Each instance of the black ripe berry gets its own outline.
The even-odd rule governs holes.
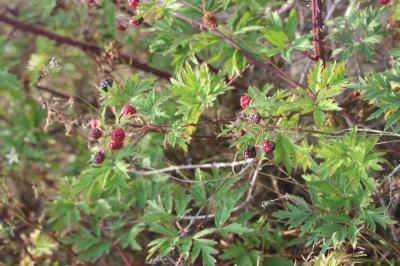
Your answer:
[[[244,156],[247,158],[245,159],[255,158],[257,154],[257,151],[254,145],[248,145],[244,151]]]
[[[107,79],[105,79],[106,84],[110,87],[113,85],[113,80],[109,78]]]
[[[113,80],[111,79],[104,79],[106,80],[102,80],[100,83],[100,89],[101,89],[106,92],[107,92],[109,87],[112,87],[113,83]]]
[[[94,157],[94,161],[96,164],[100,164],[105,160],[106,156],[104,152],[104,151],[101,150],[97,152],[96,153]]]
[[[100,129],[98,128],[92,128],[90,134],[91,139],[97,140],[98,139],[102,137],[102,133]]]
[[[259,123],[261,121],[261,117],[260,113],[257,112],[253,114],[250,116],[250,121],[253,123]]]

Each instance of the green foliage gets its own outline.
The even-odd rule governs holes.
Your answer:
[[[299,37],[296,37],[295,33],[298,26],[298,22],[297,15],[295,9],[292,9],[288,17],[286,25],[282,21],[282,20],[277,13],[273,13],[267,26],[264,30],[264,34],[267,39],[271,44],[275,46],[267,51],[268,56],[272,56],[281,53],[282,57],[290,61],[291,53],[295,50],[305,51],[312,48],[310,40],[310,34]]]
[[[177,97],[178,109],[175,115],[182,117],[177,127],[188,125],[185,132],[187,137],[185,141],[189,141],[191,136],[195,130],[195,125],[199,120],[201,115],[206,108],[212,107],[218,95],[225,93],[230,88],[225,84],[222,72],[217,75],[211,74],[207,65],[203,64],[193,69],[188,63],[181,72],[177,73],[177,77],[171,80],[171,84],[169,88],[176,99]]]
[[[360,84],[352,84],[350,88],[362,90],[363,94],[362,95],[363,99],[367,100],[376,106],[377,110],[372,113],[369,118],[370,120],[378,118],[383,115],[386,121],[385,130],[390,129],[399,133],[400,129],[400,80],[399,76],[400,70],[400,63],[397,59],[392,68],[380,73],[373,73],[364,79],[360,79]]]
[[[317,157],[321,159],[320,163],[314,162],[311,174],[302,175],[307,183],[312,199],[312,205],[308,204],[301,198],[292,198],[293,204],[288,204],[288,210],[281,210],[275,213],[276,217],[287,222],[291,228],[301,227],[301,235],[307,235],[307,245],[316,244],[319,239],[325,239],[322,245],[321,254],[332,247],[336,249],[344,245],[348,239],[355,247],[362,229],[365,225],[375,232],[377,223],[384,227],[391,222],[384,213],[385,209],[373,207],[371,194],[377,189],[374,180],[371,176],[376,171],[381,170],[382,158],[384,154],[373,150],[378,138],[374,137],[357,136],[356,129],[344,136],[333,140],[326,139],[321,142],[316,151]]]
[[[328,34],[328,38],[338,43],[340,47],[333,51],[332,57],[340,60],[344,60],[353,56],[365,56],[369,59],[373,58],[375,48],[382,40],[383,36],[382,23],[381,24],[384,8],[379,9],[371,7],[362,9],[358,3],[347,16],[341,16],[334,19],[327,23],[331,29],[330,33]]]
[[[346,84],[347,80],[345,76],[346,75],[345,64],[328,63],[325,67],[320,60],[315,66],[308,76],[308,89],[299,89],[298,92],[301,95],[305,95],[309,96],[299,101],[304,113],[312,112],[316,124],[321,127],[324,126],[326,119],[326,112],[331,111],[336,111],[341,110],[333,97],[337,96],[342,92],[343,88]]]

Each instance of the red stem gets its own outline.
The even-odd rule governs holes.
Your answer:
[[[322,7],[322,1],[320,0],[311,0],[312,19],[313,33],[313,38],[312,43],[313,41],[314,52],[313,59],[317,61],[320,60],[325,61],[324,42],[323,43],[324,35],[322,29],[323,28]]]
[[[118,244],[113,244],[113,246],[123,261],[125,265],[126,266],[132,266],[132,264],[130,260],[123,251]]]

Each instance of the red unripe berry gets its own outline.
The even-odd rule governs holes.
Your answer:
[[[118,128],[114,129],[111,133],[111,139],[116,142],[123,142],[125,138],[125,133],[123,129],[121,128]]]
[[[131,19],[129,22],[130,25],[135,27],[140,25],[142,24],[144,20],[143,18],[138,18],[140,19]]]
[[[118,150],[122,148],[123,146],[123,142],[112,140],[111,140],[108,142],[108,146],[110,150]]]
[[[105,160],[106,156],[104,152],[104,151],[101,150],[97,152],[96,153],[94,157],[94,161],[96,164],[100,164]]]
[[[97,119],[91,119],[90,123],[90,127],[93,129],[94,128],[98,128],[99,127],[99,123]]]
[[[116,23],[116,29],[120,31],[122,31],[126,30],[127,26],[123,23],[121,21],[117,20]]]
[[[141,0],[128,0],[128,3],[131,8],[136,8],[140,1]]]
[[[102,137],[102,133],[100,129],[98,128],[92,128],[90,133],[90,137],[95,140],[96,140]]]
[[[240,100],[240,104],[242,108],[242,109],[246,109],[249,105],[251,103],[252,99],[250,96],[245,95],[241,97]]]
[[[126,106],[123,106],[122,110],[122,114],[125,116],[129,115],[133,115],[137,112],[135,108],[133,106],[129,105],[124,105]]]
[[[379,0],[380,4],[385,5],[389,3],[391,1],[389,0]]]
[[[262,147],[265,152],[265,153],[269,153],[273,151],[274,151],[275,147],[275,143],[274,142],[269,140],[265,140],[262,145]]]

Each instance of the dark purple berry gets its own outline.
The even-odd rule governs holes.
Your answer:
[[[111,79],[104,79],[106,80],[102,80],[100,83],[100,89],[101,89],[106,92],[107,92],[109,87],[112,87],[113,83],[113,80]]]
[[[262,145],[262,147],[265,152],[265,153],[269,153],[273,151],[274,151],[275,147],[275,143],[274,142],[269,140],[265,140]]]
[[[96,140],[102,137],[102,133],[100,129],[98,128],[92,128],[90,133],[90,137],[95,140]]]
[[[125,133],[123,129],[121,128],[117,128],[113,130],[112,129],[111,135],[111,139],[114,141],[119,142],[123,142],[125,138]]]
[[[250,116],[250,120],[252,123],[256,123],[256,124],[260,122],[261,121],[261,117],[260,113],[257,112],[255,113]]]
[[[111,140],[108,142],[108,146],[110,150],[118,150],[122,148],[123,146],[123,142],[115,141],[116,140]]]
[[[245,159],[255,158],[257,154],[257,151],[254,145],[248,145],[244,151],[244,156],[247,158]]]
[[[101,150],[97,152],[96,153],[94,157],[94,161],[96,164],[100,164],[105,160],[106,156],[104,152],[104,151]]]
[[[113,83],[113,80],[109,78],[107,79],[105,79],[106,84],[110,87],[112,87]]]

